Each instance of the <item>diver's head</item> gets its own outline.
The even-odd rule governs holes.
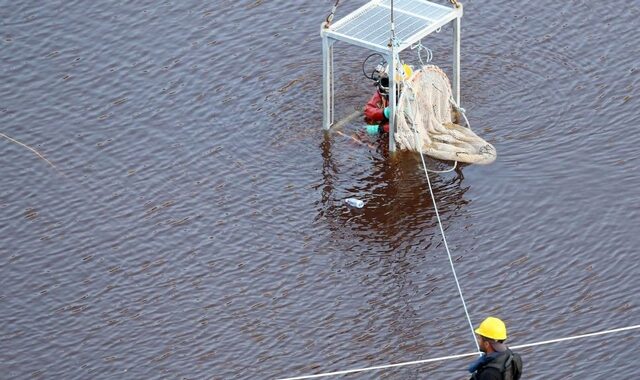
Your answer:
[[[389,80],[388,75],[384,74],[377,80],[377,84],[378,90],[382,95],[387,96],[388,96],[389,84]]]
[[[403,87],[404,81],[408,80],[412,77],[413,73],[413,69],[407,64],[403,63],[394,77],[396,86],[396,96],[399,97]],[[376,71],[380,74],[377,78],[376,83],[378,87],[378,90],[383,96],[388,97],[389,91],[389,77],[385,67],[385,71]]]
[[[389,97],[389,79],[386,75],[380,78],[379,78],[377,82],[376,82],[378,90],[378,92],[386,99],[390,98]],[[396,83],[396,102],[399,98],[401,93],[402,83]]]

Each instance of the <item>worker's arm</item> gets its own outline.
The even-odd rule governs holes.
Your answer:
[[[364,110],[365,120],[368,124],[375,124],[380,123],[387,120],[384,114],[383,102],[379,93],[377,91],[369,101],[366,105]]]

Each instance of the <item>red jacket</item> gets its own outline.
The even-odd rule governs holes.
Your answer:
[[[381,95],[377,90],[366,105],[364,111],[365,118],[364,119],[367,124],[377,124],[382,125],[385,133],[389,133],[389,121],[384,115],[384,110],[386,106],[387,108],[388,101],[385,97]]]

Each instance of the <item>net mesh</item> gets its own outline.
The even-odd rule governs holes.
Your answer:
[[[471,129],[455,123],[455,112],[452,105],[452,89],[448,78],[442,70],[434,65],[427,65],[418,70],[405,82],[399,101],[396,126],[395,140],[399,148],[418,152],[421,151],[431,157],[442,160],[479,164],[488,164],[494,161],[496,157],[496,151],[494,147],[478,136]],[[417,133],[417,143],[414,131]]]

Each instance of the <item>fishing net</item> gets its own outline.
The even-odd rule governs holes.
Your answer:
[[[454,123],[456,113],[453,108],[451,86],[447,76],[441,69],[434,65],[427,65],[418,70],[405,82],[399,101],[399,105],[395,136],[396,143],[399,148],[418,152],[420,150],[425,154],[436,159],[478,164],[488,164],[494,161],[496,157],[496,151],[494,147],[478,136],[469,128]],[[414,131],[414,126],[417,133],[417,145]]]

